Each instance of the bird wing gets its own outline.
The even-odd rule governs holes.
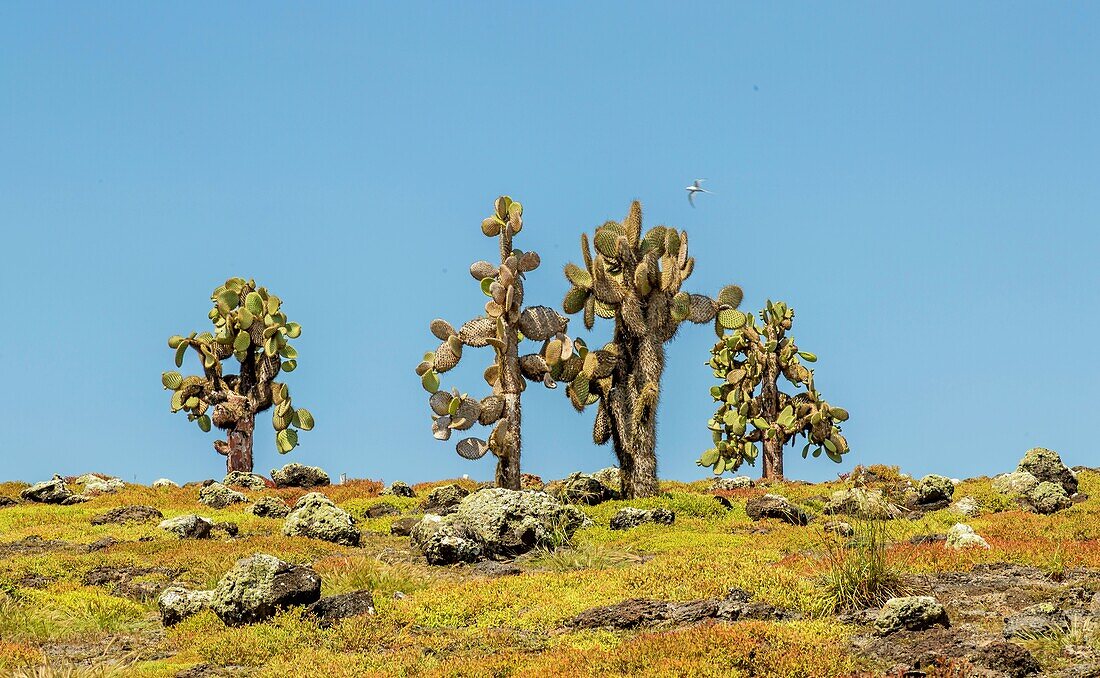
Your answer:
[[[700,183],[704,182],[707,180],[704,178],[700,179],[696,179],[694,182],[694,186],[698,188]]]
[[[694,192],[690,191],[688,193],[688,198],[689,202],[694,209],[695,206],[693,200]]]

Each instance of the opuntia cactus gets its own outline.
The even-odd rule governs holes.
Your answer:
[[[591,351],[578,339],[576,354],[550,370],[553,377],[569,383],[565,391],[578,412],[589,405],[598,404],[593,430],[594,443],[602,445],[611,440],[620,465],[624,495],[628,498],[647,497],[657,494],[656,419],[664,361],[664,345],[676,335],[681,322],[707,323],[736,310],[741,300],[741,290],[734,285],[724,289],[718,300],[680,290],[682,284],[692,273],[695,259],[689,256],[687,233],[659,225],[642,234],[641,204],[635,200],[623,222],[610,221],[597,228],[593,238],[595,258],[590,250],[586,233],[580,237],[584,266],[569,263],[564,274],[573,286],[562,301],[566,314],[583,313],[585,328],[592,329],[596,317],[615,320],[613,340],[601,348]]]
[[[287,385],[274,380],[280,372],[292,372],[297,366],[297,351],[289,342],[301,335],[301,325],[289,321],[281,309],[281,300],[251,280],[231,277],[210,296],[215,305],[208,315],[215,327],[215,332],[170,337],[168,344],[175,352],[175,365],[182,368],[188,347],[196,351],[203,366],[203,376],[185,376],[175,371],[162,373],[162,386],[172,391],[171,408],[173,412],[182,411],[206,433],[214,426],[227,432],[227,439],[214,441],[214,450],[227,457],[227,471],[253,472],[253,434],[256,414],[274,407],[272,423],[276,432],[276,446],[280,453],[288,453],[298,445],[298,430],[311,430],[315,420],[307,408],[293,408]],[[223,374],[223,362],[231,356],[235,357],[241,366],[238,374]]]
[[[814,385],[814,373],[803,364],[816,362],[816,355],[799,349],[794,339],[786,334],[792,327],[794,311],[783,302],[769,302],[760,313],[762,327],[758,327],[754,317],[737,312],[728,314],[721,324],[734,332],[726,337],[723,331],[711,351],[712,357],[708,364],[722,383],[710,389],[713,397],[720,404],[709,425],[716,446],[704,452],[697,464],[713,468],[716,475],[735,470],[744,462],[754,464],[761,444],[764,452],[763,478],[783,478],[783,447],[800,435],[808,440],[802,451],[804,459],[811,451],[815,458],[823,453],[837,464],[850,449],[838,425],[849,418],[846,411],[823,400]],[[805,391],[791,396],[779,390],[778,380],[781,375],[792,384],[805,387]]]
[[[476,424],[494,427],[487,440],[474,437],[463,438],[455,447],[459,455],[468,459],[478,459],[491,451],[497,458],[496,485],[509,489],[520,490],[521,416],[521,394],[526,387],[526,380],[541,382],[548,388],[557,388],[551,369],[573,353],[573,342],[565,333],[569,320],[547,306],[523,307],[525,274],[536,269],[541,262],[537,253],[512,249],[512,239],[523,228],[522,205],[504,195],[496,200],[493,214],[482,222],[483,235],[499,238],[500,261],[498,266],[483,260],[470,265],[470,273],[490,299],[485,304],[485,315],[469,320],[457,330],[444,319],[432,320],[430,331],[442,342],[434,352],[426,354],[416,370],[430,396],[429,403],[433,413],[433,435],[440,440],[448,440],[453,430],[464,431]],[[439,375],[454,368],[462,357],[464,347],[492,347],[495,354],[493,362],[483,374],[493,393],[479,400],[455,389],[449,392],[440,389]],[[542,342],[540,352],[519,356],[519,345],[523,338]]]

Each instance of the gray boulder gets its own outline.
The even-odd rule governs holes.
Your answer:
[[[198,501],[206,505],[216,509],[222,509],[227,507],[234,503],[243,503],[247,502],[247,497],[243,494],[232,489],[221,483],[214,482],[201,488]]]
[[[415,497],[415,493],[411,487],[402,481],[394,481],[389,487],[384,489],[381,494],[386,495],[390,495],[409,498]]]
[[[539,546],[555,545],[555,541],[563,536],[567,540],[577,528],[591,522],[578,508],[564,504],[545,492],[493,488],[480,491],[467,497],[458,505],[454,517],[465,526],[480,544],[485,554],[495,556],[516,556]]]
[[[194,514],[187,514],[162,521],[157,527],[176,534],[181,539],[204,539],[209,537],[214,525],[212,521]]]
[[[956,523],[948,532],[945,542],[945,548],[953,549],[957,550],[971,548],[981,548],[990,549],[989,544],[968,525],[960,523]]]
[[[712,479],[710,486],[710,491],[730,491],[735,490],[750,489],[755,486],[755,482],[748,476],[736,476],[734,477],[718,477]]]
[[[274,518],[281,519],[287,517],[292,509],[280,498],[271,495],[261,497],[247,510],[258,517]]]
[[[1018,471],[1010,473],[1002,474],[993,478],[992,483],[993,489],[1002,494],[1013,496],[1025,496],[1038,486],[1039,481],[1032,473],[1025,471]]]
[[[550,484],[547,489],[549,493],[566,503],[576,504],[595,505],[616,497],[609,487],[592,475],[577,472],[571,474],[564,479]]]
[[[966,517],[975,517],[981,514],[981,509],[976,499],[968,496],[960,499],[950,505],[950,509],[954,512]]]
[[[829,500],[822,509],[823,513],[830,515],[838,514],[870,519],[892,519],[901,515],[901,511],[885,499],[881,490],[869,490],[857,487],[833,492]]]
[[[1020,502],[1026,507],[1036,513],[1048,515],[1072,506],[1073,502],[1066,493],[1062,485],[1053,482],[1042,481]]]
[[[1078,491],[1078,481],[1075,474],[1063,463],[1057,452],[1044,448],[1033,448],[1026,453],[1019,463],[1017,470],[1029,472],[1041,482],[1049,482],[1060,484],[1067,495],[1071,496]]]
[[[474,562],[482,557],[482,547],[470,529],[452,516],[443,517],[435,514],[430,514],[423,517],[410,531],[411,543],[422,551],[430,565],[447,565]]]
[[[328,627],[340,620],[363,615],[375,615],[373,596],[369,590],[361,590],[322,598],[306,607],[306,614],[317,618],[321,627]]]
[[[113,494],[123,489],[125,485],[123,481],[117,478],[102,479],[98,477],[95,477],[84,484],[84,493],[99,494]]]
[[[212,592],[210,607],[227,625],[232,626],[264,621],[275,615],[280,610],[291,606],[312,604],[320,599],[321,577],[309,567],[291,565],[273,556],[265,554],[257,554],[238,561],[222,578]]]
[[[469,491],[456,484],[451,484],[433,489],[421,504],[421,508],[427,513],[439,515],[447,515],[454,512],[461,501],[470,495]]]
[[[675,515],[672,511],[661,508],[646,510],[630,507],[626,507],[619,510],[610,520],[610,530],[624,530],[634,528],[646,523],[654,523],[666,525],[674,524]]]
[[[1068,632],[1070,628],[1070,621],[1066,614],[1050,602],[1044,602],[1026,608],[1018,613],[1004,619],[1005,626],[1003,630],[1004,637],[1008,639],[1019,638],[1032,639],[1037,636]]]
[[[351,515],[337,506],[323,494],[315,492],[304,495],[298,500],[284,522],[283,533],[288,536],[301,536],[323,540],[347,546],[358,546],[361,539],[361,533]]]
[[[331,481],[327,473],[322,468],[295,463],[291,463],[278,470],[272,470],[271,477],[276,486],[280,488],[287,487],[310,488],[330,485]]]
[[[421,520],[421,518],[415,517],[406,517],[395,520],[390,527],[391,534],[397,536],[410,536],[413,529]]]
[[[241,471],[234,471],[227,474],[221,484],[231,487],[237,487],[252,491],[261,491],[267,488],[267,484],[262,477],[254,473],[249,473]]]
[[[783,496],[772,494],[766,494],[748,500],[746,504],[746,513],[752,520],[757,521],[768,518],[781,520],[794,525],[806,525],[809,521],[808,515],[800,508],[796,506]]]
[[[620,498],[622,495],[622,477],[621,470],[617,467],[606,467],[592,474],[596,479],[608,489],[613,498]]]
[[[950,478],[940,475],[932,474],[928,474],[921,479],[916,487],[917,501],[922,504],[929,504],[944,501],[949,501],[954,493],[955,487]]]
[[[929,596],[914,596],[888,599],[875,622],[876,633],[880,635],[887,635],[903,629],[911,631],[920,631],[928,629],[935,625],[949,627],[950,623],[944,607],[934,598]]]
[[[159,489],[162,488],[177,488],[180,486],[172,480],[165,478],[161,478],[156,480],[152,483],[151,487]]]
[[[69,489],[64,479],[59,475],[54,475],[51,480],[37,483],[23,490],[20,494],[21,498],[33,502],[53,504],[62,504],[68,499],[73,496],[73,492]]]
[[[171,626],[209,607],[213,595],[213,591],[195,591],[178,586],[174,586],[165,589],[156,600],[164,627]]]

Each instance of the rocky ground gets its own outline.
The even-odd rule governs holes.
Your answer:
[[[521,493],[461,481],[385,486],[367,480],[332,486],[321,470],[295,464],[263,477],[245,474],[180,487],[164,479],[147,488],[96,475],[0,485],[0,675],[296,676],[300,675],[579,676],[1100,676],[1100,498],[1100,471],[1066,468],[1052,452],[1034,449],[1002,476],[956,481],[939,475],[913,479],[890,467],[869,467],[833,483],[758,483],[743,477],[663,484],[660,498],[623,502],[614,468],[548,483],[526,475]]]

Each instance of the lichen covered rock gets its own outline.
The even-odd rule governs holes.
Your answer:
[[[982,509],[975,498],[967,496],[960,499],[950,505],[950,509],[954,512],[967,517],[974,517],[980,515]]]
[[[486,555],[514,556],[528,551],[537,546],[551,545],[560,534],[567,538],[588,521],[587,517],[575,507],[564,504],[545,492],[509,490],[499,487],[480,491],[463,499],[456,509],[455,518],[463,524],[480,544]]]
[[[37,483],[21,491],[20,495],[23,499],[34,502],[53,504],[61,504],[73,496],[73,492],[69,489],[64,479],[59,475],[54,475],[51,480]]]
[[[164,627],[171,626],[209,607],[213,596],[213,591],[191,590],[177,585],[166,589],[158,596],[157,603]]]
[[[207,519],[194,514],[187,514],[162,521],[158,527],[177,535],[180,539],[204,539],[209,537],[214,523]]]
[[[710,486],[710,491],[730,491],[735,490],[750,489],[755,486],[755,482],[748,476],[736,476],[734,477],[717,477],[712,479]]]
[[[869,490],[856,487],[833,492],[829,500],[822,509],[823,513],[830,515],[840,514],[868,519],[892,519],[900,515],[901,511],[886,500],[881,490]]]
[[[927,504],[950,500],[954,493],[955,487],[950,478],[941,475],[929,474],[923,477],[917,485],[916,490],[918,503]]]
[[[198,501],[206,505],[216,509],[220,509],[225,508],[234,503],[242,503],[247,502],[247,497],[243,494],[237,491],[231,489],[222,483],[215,482],[201,488]]]
[[[156,480],[152,483],[151,487],[159,489],[162,488],[177,488],[180,486],[172,480],[165,478],[161,478]]]
[[[359,546],[361,533],[351,515],[337,506],[323,494],[314,492],[305,495],[297,501],[284,522],[283,533],[288,536],[301,536],[323,540],[347,546]]]
[[[410,531],[411,543],[421,551],[430,565],[447,565],[474,562],[483,556],[482,547],[468,527],[452,515],[444,517],[434,514],[430,514],[423,517]]]
[[[227,625],[233,626],[264,621],[280,610],[295,605],[308,605],[320,599],[321,577],[309,567],[293,566],[273,556],[265,554],[257,554],[238,561],[222,578],[212,592],[210,607]]]
[[[359,616],[375,614],[373,596],[369,590],[360,590],[323,598],[313,603],[306,608],[306,614],[317,619],[320,627],[328,627],[343,619]]]
[[[402,481],[394,481],[391,485],[383,490],[381,494],[402,497],[412,498],[416,496],[412,488],[406,483]]]
[[[752,520],[757,521],[768,518],[781,520],[794,525],[806,525],[809,521],[808,515],[800,508],[796,506],[783,496],[772,494],[766,494],[749,500],[746,504],[746,513]]]
[[[439,515],[447,515],[454,512],[460,502],[471,493],[457,484],[451,484],[433,489],[421,504],[421,508],[427,513]]]
[[[613,498],[622,498],[622,477],[621,470],[617,467],[606,467],[592,474],[594,478],[606,487]]]
[[[271,477],[276,486],[280,488],[287,487],[310,488],[330,485],[331,481],[327,473],[322,468],[296,463],[291,463],[278,470],[272,470]]]
[[[647,510],[631,507],[623,507],[610,520],[610,530],[622,530],[631,529],[647,523],[653,523],[667,525],[673,524],[675,520],[675,513],[667,509],[659,508]]]
[[[1063,463],[1057,452],[1044,448],[1033,448],[1026,453],[1019,463],[1016,471],[1025,471],[1030,473],[1041,482],[1049,482],[1061,485],[1067,495],[1071,496],[1078,491],[1078,481],[1075,474]]]
[[[163,520],[164,516],[159,510],[151,506],[139,505],[129,505],[115,508],[96,516],[91,519],[91,525],[117,524],[140,523],[155,520]]]
[[[271,495],[261,497],[247,510],[258,517],[273,518],[281,519],[287,517],[292,509],[280,498]]]
[[[992,485],[993,489],[1002,494],[1013,496],[1025,496],[1038,486],[1039,481],[1032,473],[1025,471],[1018,471],[1010,473],[1002,474],[993,478]]]
[[[1044,480],[1038,484],[1026,497],[1022,503],[1033,512],[1045,515],[1051,514],[1071,506],[1073,502],[1067,495],[1062,485]]]
[[[117,478],[110,478],[106,479],[94,477],[84,484],[84,493],[89,494],[113,494],[123,489],[125,485],[123,481]]]
[[[982,548],[989,549],[990,545],[967,524],[957,523],[948,531],[944,547],[956,550],[970,548]]]
[[[911,631],[922,631],[937,625],[949,627],[950,623],[946,612],[942,605],[934,598],[930,596],[913,596],[888,599],[875,622],[876,632],[880,635],[887,635],[903,629]]]
[[[1032,639],[1039,636],[1068,632],[1070,628],[1070,621],[1066,614],[1051,602],[1043,602],[1026,608],[1018,613],[1004,619],[1005,626],[1003,630],[1004,637],[1009,639],[1016,638]]]
[[[559,481],[550,484],[547,489],[549,493],[566,503],[576,504],[595,505],[611,499],[615,496],[609,487],[592,475],[576,472]]]
[[[263,478],[257,474],[240,471],[234,471],[227,474],[221,484],[231,487],[237,487],[252,491],[260,491],[266,488],[267,484]]]

